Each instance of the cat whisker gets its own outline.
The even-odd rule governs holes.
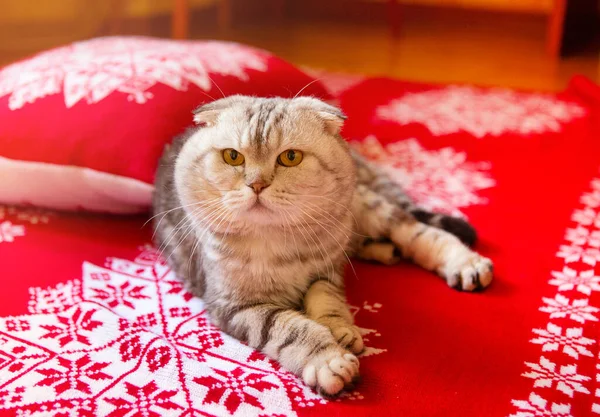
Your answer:
[[[190,234],[191,233],[193,233],[196,226],[194,223],[193,218],[192,221],[188,228],[173,251],[171,253],[167,259],[167,261],[170,257],[185,240]],[[211,215],[216,212],[218,211],[220,213],[226,212],[226,208],[225,207],[221,207],[211,212]]]
[[[314,249],[314,247],[318,245],[317,244],[315,240],[311,237],[312,242],[313,240],[314,246],[309,243],[306,233],[305,232],[308,234],[308,231],[302,223],[302,221],[300,221],[299,225],[298,230],[302,235],[307,245],[310,249],[313,256],[313,262],[315,266],[316,267],[317,267],[316,260],[316,255]],[[320,254],[323,256],[322,253]]]
[[[161,215],[163,215],[163,216],[159,221],[155,228],[155,230],[152,237],[154,238],[154,236],[162,221],[167,214],[176,210],[198,205],[217,200],[221,197],[210,200],[198,202],[180,206],[169,210],[164,211],[153,216],[148,219],[142,226],[142,228],[146,226],[150,221],[157,217]]]
[[[309,202],[305,202],[310,206],[303,206],[309,209],[311,209],[319,214],[324,215],[328,217],[340,225],[350,233],[357,236],[364,238],[370,238],[370,236],[364,235],[359,233],[355,231],[351,228],[343,223],[338,219],[325,210],[316,205]]]
[[[356,224],[357,225],[358,225],[358,221],[350,209],[342,204],[332,199],[326,197],[322,195],[314,195],[304,194],[288,193],[299,197],[306,197],[321,198],[328,201],[333,203],[341,207],[347,211],[351,214]]]
[[[320,253],[325,264],[327,264],[327,271],[329,274],[329,267],[331,267],[331,275],[328,275],[328,281],[334,276],[335,272],[335,267],[327,250],[324,246],[321,239],[315,231],[310,229],[310,227],[305,219],[300,219],[301,223],[305,223],[308,228],[307,232],[317,247]],[[319,242],[318,244],[314,239],[313,236],[316,237]],[[327,259],[325,258],[325,254],[327,254]],[[326,263],[329,261],[329,264]]]
[[[311,85],[322,80],[323,78],[322,76],[321,78],[315,79],[311,81],[307,84],[294,95],[293,99],[297,98],[303,91]]]
[[[327,233],[331,236],[338,245],[343,252],[351,267],[356,278],[358,278],[358,276],[354,267],[345,249],[341,244],[337,238],[320,222],[315,218],[300,207],[299,208],[304,214],[308,216],[312,219]],[[347,234],[346,237],[348,238]]]
[[[191,217],[185,216],[175,225],[158,249],[159,253],[159,257],[162,257],[164,252],[172,240],[176,235],[179,230],[183,227],[187,227],[189,222],[191,222]],[[191,214],[195,214],[200,208],[196,208]]]
[[[301,258],[298,245],[293,232],[290,221],[289,222],[288,216],[291,217],[291,216],[288,211],[282,208],[282,210],[284,213],[287,226],[289,226],[291,235],[294,242],[294,244],[298,258],[298,260],[301,264]]]
[[[198,246],[201,244],[204,234],[200,237],[195,237],[195,243],[192,249],[191,255],[190,256],[188,260],[188,272],[190,271],[191,263],[192,260],[195,252]],[[225,237],[226,236],[232,223],[231,221],[225,233]],[[237,215],[236,213],[236,217],[237,219]]]
[[[209,229],[206,229],[202,234],[200,237],[196,237],[195,240],[194,247],[192,248],[192,252],[188,259],[188,271],[190,271],[192,259],[194,259],[194,254],[196,251],[196,250],[202,241],[203,237],[204,239],[204,233]]]
[[[207,74],[206,75],[209,79],[215,86],[218,89],[222,96],[222,98],[226,98],[226,96],[222,90],[216,82]]]
[[[177,224],[169,234],[168,239],[164,241],[164,242],[159,249],[160,251],[159,255],[161,256],[168,245],[178,232],[184,227],[188,227],[187,223],[189,222],[193,224],[193,220],[194,216],[200,212],[201,210],[211,208],[219,204],[220,201],[214,201],[210,200],[213,202],[204,204],[199,207],[195,208],[189,216],[184,216],[182,220]]]
[[[322,219],[329,224],[342,232],[346,238],[350,238],[349,233],[354,233],[349,227],[328,213],[326,211],[315,206],[305,204],[301,204],[301,207],[305,208],[309,210],[319,216],[325,216],[329,215],[329,218]],[[338,224],[333,223],[333,221],[337,222]]]

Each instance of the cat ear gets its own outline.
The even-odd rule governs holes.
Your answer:
[[[193,120],[195,124],[204,126],[209,127],[214,125],[216,121],[218,115],[218,111],[212,111],[204,110],[200,107],[193,111],[194,117],[193,115]]]
[[[207,127],[214,126],[216,123],[219,113],[227,106],[222,106],[218,105],[218,101],[200,106],[193,111],[193,120],[195,124]]]
[[[338,135],[347,117],[345,115],[339,108],[320,100],[308,97],[295,98],[301,106],[305,105],[321,119],[324,123],[324,127],[326,132],[332,135]]]
[[[230,107],[237,102],[242,100],[244,96],[238,96],[236,95],[214,101],[200,106],[193,110],[193,120],[196,124],[208,127],[213,126],[216,124],[219,114],[224,110]]]
[[[323,103],[327,107],[318,111],[319,116],[325,123],[325,128],[326,132],[332,135],[336,135],[339,134],[347,117],[339,108]]]

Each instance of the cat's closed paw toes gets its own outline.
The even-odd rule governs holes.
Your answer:
[[[459,266],[447,276],[448,285],[458,290],[467,291],[473,291],[485,288],[492,282],[493,276],[493,264],[491,260],[487,258],[475,255],[466,262]]]
[[[327,397],[337,396],[344,388],[351,388],[359,375],[359,362],[356,356],[337,346],[325,350],[317,354],[311,358],[304,368],[302,378],[307,385],[314,388],[321,395]]]
[[[351,325],[344,325],[332,329],[332,333],[335,339],[340,346],[349,350],[353,353],[357,354],[361,353],[364,349],[364,344],[359,330],[357,326]]]

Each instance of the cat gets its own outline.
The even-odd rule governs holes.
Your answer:
[[[468,291],[487,287],[492,279],[492,262],[469,249],[477,237],[473,228],[464,220],[426,211],[416,206],[391,179],[349,147],[340,134],[345,117],[339,109],[314,98],[300,97],[292,99],[231,96],[199,107],[194,113],[195,127],[176,139],[166,149],[159,164],[154,195],[155,241],[174,270],[186,283],[193,294],[202,298],[211,320],[224,331],[275,360],[324,396],[334,396],[353,385],[359,375],[358,354],[365,348],[360,333],[355,325],[344,295],[344,270],[351,256],[392,265],[404,257],[444,278],[450,287]]]

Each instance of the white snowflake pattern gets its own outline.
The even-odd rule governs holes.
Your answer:
[[[433,135],[443,135],[466,131],[478,138],[482,138],[487,135],[498,136],[507,132],[527,135],[548,132],[559,132],[562,128],[561,124],[585,116],[587,110],[578,104],[560,100],[549,95],[537,94],[525,94],[503,89],[494,89],[486,90],[468,86],[448,86],[446,88],[406,94],[376,109],[377,117],[404,125],[411,123],[419,123],[425,125]]]
[[[589,247],[584,247],[576,245],[561,245],[558,252],[556,256],[564,259],[566,263],[578,262],[580,261],[586,264],[591,266],[595,266],[600,260],[600,249],[593,248]]]
[[[561,244],[556,256],[565,260],[561,271],[552,271],[548,284],[556,287],[558,293],[552,298],[543,298],[544,304],[539,310],[548,314],[549,319],[569,319],[582,325],[581,327],[561,326],[549,321],[544,328],[533,329],[534,337],[529,341],[541,347],[542,352],[560,352],[564,355],[555,355],[556,363],[542,356],[539,363],[526,363],[529,370],[521,376],[534,379],[534,387],[550,388],[554,392],[558,390],[573,399],[576,392],[589,394],[591,389],[586,385],[592,378],[581,368],[582,374],[578,373],[577,365],[566,362],[594,356],[593,348],[598,341],[584,336],[584,331],[589,322],[598,322],[597,314],[600,309],[590,304],[595,298],[591,297],[593,292],[600,291],[600,278],[594,268],[600,261],[600,245],[599,214],[595,207],[600,200],[600,177],[591,181],[592,192],[583,195],[581,201],[587,206],[573,211],[571,218],[578,225],[565,231],[565,240],[569,243]],[[530,394],[529,401],[511,401],[520,410],[510,417],[560,416],[571,416],[571,404],[551,404],[535,392]],[[577,298],[567,298],[561,291],[569,291],[569,297],[577,291],[585,296]],[[592,404],[591,411],[600,414],[600,404]],[[600,381],[600,372],[596,376],[596,381]],[[600,396],[599,390],[595,389],[596,396]],[[582,262],[574,266],[569,264]],[[600,371],[600,363],[596,366]],[[583,264],[591,266],[586,268]]]
[[[583,336],[583,328],[567,328],[564,333],[561,327],[549,322],[546,329],[534,329],[533,332],[538,336],[530,341],[532,343],[542,345],[543,352],[559,351],[562,347],[562,352],[575,359],[578,359],[580,355],[592,357],[594,355],[586,347],[594,344],[593,340]]]
[[[236,77],[242,80],[248,80],[247,69],[265,71],[267,67],[266,61],[268,57],[266,53],[231,43],[207,41],[203,42],[164,40],[140,37],[105,37],[76,43],[40,54],[30,59],[10,65],[0,71],[0,97],[10,94],[8,105],[11,110],[15,110],[46,96],[63,92],[65,105],[68,109],[84,99],[89,104],[97,103],[114,92],[125,93],[128,99],[141,104],[152,98],[150,88],[159,83],[180,91],[186,91],[190,83],[206,91],[210,90],[213,84],[210,74]]]
[[[328,403],[276,362],[221,332],[209,322],[201,300],[192,296],[154,249],[147,247],[133,260],[108,257],[104,266],[83,262],[81,280],[74,280],[48,288],[32,288],[30,292],[29,315],[0,317],[2,351],[12,352],[0,367],[0,410],[17,413],[21,410],[41,410],[40,403],[57,414],[113,415],[116,406],[121,415],[177,415],[187,414],[263,416],[270,415],[297,417],[297,410]],[[74,401],[65,401],[65,397],[74,394]],[[365,398],[357,393],[352,400]],[[354,308],[354,314],[359,313],[364,308]],[[382,352],[372,350],[371,355]]]
[[[0,243],[9,243],[14,242],[16,237],[21,237],[25,235],[25,230],[23,226],[14,224],[10,221],[7,220],[0,223]]]
[[[600,207],[600,190],[596,189],[595,190],[589,193],[584,193],[580,199],[581,202],[590,208],[596,208]]]
[[[468,162],[465,152],[457,152],[450,147],[433,150],[424,149],[417,140],[411,139],[397,142],[383,146],[375,136],[368,136],[363,142],[354,142],[353,146],[367,158],[377,163],[379,167],[390,175],[392,179],[402,186],[410,196],[422,206],[429,209],[462,216],[461,208],[473,205],[487,203],[486,199],[478,195],[478,191],[494,187],[495,181],[489,176],[490,164],[486,162]]]
[[[565,239],[570,242],[576,245],[582,246],[587,244],[588,245],[595,248],[600,248],[600,230],[591,230],[581,226],[576,227],[578,228],[574,228],[567,229]]]
[[[535,393],[531,393],[528,400],[513,400],[512,404],[519,409],[515,414],[512,414],[508,417],[571,417],[571,406],[566,404],[560,404],[552,403],[548,410],[548,401]]]
[[[577,366],[573,364],[561,366],[557,373],[557,365],[546,358],[541,356],[539,363],[533,363],[527,362],[525,363],[531,370],[523,374],[524,377],[530,378],[535,380],[534,387],[552,388],[556,383],[556,389],[569,397],[573,398],[575,392],[590,394],[589,390],[582,383],[589,381],[591,378],[577,373]]]
[[[564,318],[569,317],[570,319],[583,324],[587,321],[598,321],[598,318],[592,313],[598,313],[599,309],[593,306],[588,305],[589,299],[570,300],[566,297],[558,294],[553,298],[542,298],[546,305],[540,308],[540,311],[550,314],[550,318]]]
[[[572,220],[578,223],[583,226],[592,226],[592,225],[596,228],[600,228],[600,213],[590,207],[586,207],[582,210],[577,210],[573,213]]]
[[[576,290],[586,295],[590,295],[592,291],[600,291],[600,277],[595,275],[594,270],[581,271],[577,271],[566,266],[560,272],[554,271],[551,273],[554,278],[549,281],[550,286],[551,285],[557,286],[559,291],[567,291]]]

